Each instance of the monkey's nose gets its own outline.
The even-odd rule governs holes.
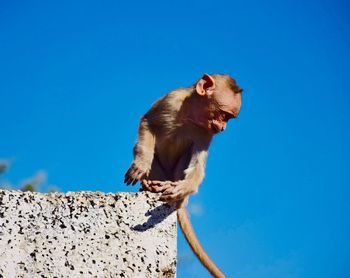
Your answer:
[[[216,133],[224,131],[226,127],[226,123],[223,123],[216,120],[213,120],[212,125],[213,129],[215,132]]]

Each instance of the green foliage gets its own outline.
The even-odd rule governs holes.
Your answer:
[[[19,190],[24,191],[28,191],[33,192],[37,191],[36,187],[32,184],[28,183],[29,184],[26,184]]]

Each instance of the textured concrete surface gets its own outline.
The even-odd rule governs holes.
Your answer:
[[[176,261],[176,214],[173,208],[156,200],[157,196],[148,192],[109,194],[90,192],[82,192],[62,194],[57,193],[47,194],[0,190],[0,277],[122,277],[175,277]]]

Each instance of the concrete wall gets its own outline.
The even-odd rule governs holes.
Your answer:
[[[0,277],[132,277],[176,277],[176,214],[173,208],[156,200],[157,196],[148,192],[108,194],[92,192],[82,192],[62,194],[55,193],[49,194],[0,190]]]

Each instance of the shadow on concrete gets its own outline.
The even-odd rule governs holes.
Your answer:
[[[142,232],[154,227],[156,225],[161,222],[177,209],[175,207],[168,204],[163,204],[149,211],[144,215],[149,216],[150,216],[148,220],[145,223],[137,225],[133,227],[131,227],[132,230]]]

